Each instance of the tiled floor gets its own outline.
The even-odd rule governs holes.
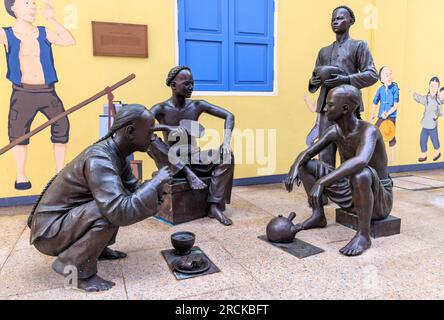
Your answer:
[[[53,258],[43,256],[29,245],[29,231],[26,227],[27,214],[31,208],[0,209],[0,299],[245,299],[249,300],[278,299],[444,299],[444,231],[444,189],[415,192],[395,187],[395,207],[392,214],[403,219],[402,235],[374,240],[372,248],[361,257],[349,258],[340,255],[338,251],[354,235],[353,231],[334,223],[334,206],[327,207],[328,228],[299,233],[299,238],[325,250],[322,254],[300,260],[256,238],[264,234],[266,225],[274,216],[294,211],[298,213],[297,221],[301,221],[310,215],[305,195],[300,189],[289,195],[280,184],[275,185],[235,188],[232,204],[227,213],[235,222],[234,227],[226,228],[209,219],[204,219],[180,226],[172,227],[153,219],[147,220],[137,225],[121,229],[115,247],[129,253],[128,259],[117,262],[104,262],[99,264],[99,275],[118,284],[111,291],[97,294],[86,294],[71,290],[65,290],[63,279],[54,273],[50,267]],[[162,257],[160,251],[171,247],[169,237],[172,233],[184,230],[194,232],[197,236],[197,243],[220,269],[221,273],[184,281],[176,281]],[[403,183],[424,184],[429,178],[434,185],[444,182],[444,171],[429,171],[409,174],[415,177],[399,180]]]

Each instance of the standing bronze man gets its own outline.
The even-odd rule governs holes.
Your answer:
[[[355,23],[356,19],[353,11],[348,7],[344,6],[340,6],[333,11],[331,26],[336,36],[336,41],[331,45],[320,50],[316,63],[316,67],[310,80],[309,85],[309,92],[314,93],[321,87],[320,95],[318,100],[317,111],[320,115],[320,125],[319,132],[320,136],[333,124],[327,119],[326,112],[326,100],[328,93],[332,88],[345,84],[349,84],[359,89],[371,86],[378,81],[378,74],[370,51],[365,41],[355,40],[351,39],[349,33],[351,26]],[[320,154],[320,160],[330,165],[335,166],[336,160],[336,147],[332,145]],[[322,67],[335,67],[343,71],[336,74],[332,74],[328,80],[322,81]],[[357,110],[358,114],[364,110],[362,105],[361,110]]]

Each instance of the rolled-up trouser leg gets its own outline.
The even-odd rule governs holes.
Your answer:
[[[438,127],[437,127],[434,129],[430,130],[430,137],[433,144],[433,146],[436,151],[440,149],[440,144],[438,132]]]
[[[52,238],[48,239],[43,238],[36,241],[34,245],[42,253],[53,256],[58,256],[58,260],[66,266],[73,266],[77,268],[79,279],[85,279],[97,274],[97,265],[98,259],[104,249],[114,241],[118,231],[118,227],[113,225],[103,217],[95,201],[89,203],[73,209],[68,213],[64,219],[56,236]]]
[[[107,246],[111,246],[115,244],[116,242],[117,235],[119,230],[119,228],[116,228],[116,229],[109,242]]]
[[[59,261],[63,263],[66,266],[71,265],[76,267],[78,271],[78,279],[84,279],[89,278],[97,273],[97,265],[98,259],[102,252],[109,244],[112,238],[115,236],[117,228],[102,220],[98,220],[90,230],[82,237],[58,256]]]
[[[420,135],[420,144],[422,153],[426,153],[428,150],[428,146],[429,132],[427,129],[423,128]]]
[[[208,203],[214,203],[219,204],[221,210],[225,210],[226,206],[224,205],[231,203],[231,197],[233,182],[235,165],[234,162],[234,157],[235,156],[231,155],[231,163],[227,163],[217,164],[212,171],[211,178],[211,182],[209,188]]]
[[[158,169],[168,166],[172,172],[173,176],[177,175],[186,165],[177,158],[176,163],[172,164],[169,158],[170,156],[169,151],[170,147],[166,144],[158,137],[154,135],[151,141],[151,144],[148,150],[148,154],[155,162]]]

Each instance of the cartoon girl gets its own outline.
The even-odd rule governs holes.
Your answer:
[[[435,156],[432,161],[438,161],[441,157],[439,136],[438,133],[438,118],[443,116],[443,111],[441,101],[439,95],[440,81],[438,77],[433,77],[429,83],[429,90],[428,94],[424,96],[410,90],[414,100],[418,103],[424,105],[425,109],[424,115],[421,124],[423,128],[421,133],[420,140],[422,155],[418,160],[419,162],[423,162],[427,161],[428,142],[429,138],[432,142],[435,150]]]

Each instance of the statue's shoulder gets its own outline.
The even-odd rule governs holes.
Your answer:
[[[168,99],[165,101],[161,102],[154,105],[152,107],[150,110],[157,116],[164,113],[168,108],[171,108],[171,106]]]
[[[190,107],[195,109],[206,108],[204,107],[209,106],[213,105],[206,100],[202,99],[191,99],[187,100],[187,105],[189,109]]]
[[[205,105],[212,104],[207,101],[208,100],[202,99],[193,99],[192,102],[193,104],[198,105],[207,104]]]
[[[152,108],[151,109],[157,108],[158,109],[163,109],[168,106],[169,106],[169,100],[167,100],[154,104]]]
[[[334,43],[333,43],[329,45],[321,48],[319,52],[320,56],[321,55],[327,52],[332,50],[334,45]]]
[[[84,157],[87,158],[92,158],[96,157],[109,156],[109,148],[107,142],[107,140],[104,140],[92,145],[85,150],[84,153]]]
[[[362,121],[362,133],[375,134],[376,134],[381,131],[373,124],[367,121]]]
[[[360,40],[350,39],[350,40],[355,47],[369,48],[368,47],[368,42],[364,40]]]

